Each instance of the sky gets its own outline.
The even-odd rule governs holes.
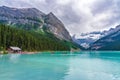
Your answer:
[[[112,27],[114,27],[120,24],[120,0],[0,0],[0,6],[6,6],[20,8],[24,8],[33,7],[38,9],[43,12],[47,14],[50,12],[53,12],[64,24],[66,28],[69,32],[72,35],[76,34],[78,38],[80,34],[83,33],[94,31],[99,31],[106,30]]]

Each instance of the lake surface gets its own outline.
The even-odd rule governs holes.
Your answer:
[[[66,54],[70,52],[54,52],[54,54],[50,54],[46,52],[45,51],[42,55],[41,53],[37,54],[29,54],[31,55],[25,54],[16,54],[0,55],[0,80],[120,80],[120,52],[107,52],[101,51],[103,52],[76,52],[68,54]]]

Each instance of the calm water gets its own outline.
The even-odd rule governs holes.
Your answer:
[[[68,54],[60,52],[55,52],[55,54],[46,54],[48,53],[40,54],[35,54],[29,55],[25,54],[19,55],[21,54],[16,54],[0,55],[0,80],[120,80],[120,52],[77,52],[73,54]]]

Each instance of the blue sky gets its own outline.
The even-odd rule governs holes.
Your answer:
[[[53,12],[65,25],[65,26],[69,31],[71,35],[76,34],[79,38],[80,33],[87,32],[95,31],[99,31],[111,28],[111,27],[115,27],[116,25],[120,24],[120,0],[0,0],[0,4],[1,6],[5,5],[5,6],[21,8],[24,7],[24,8],[29,7],[34,7],[38,9],[47,14],[50,12]]]

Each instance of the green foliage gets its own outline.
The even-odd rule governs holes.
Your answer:
[[[13,26],[11,27],[13,27],[26,30],[31,30],[31,31],[39,29],[40,24],[36,23],[32,24],[34,23],[28,23],[24,24],[18,23]]]
[[[4,47],[0,47],[0,54],[7,54],[8,53]]]
[[[1,23],[0,28],[0,46],[4,48],[5,49],[6,49],[10,46],[17,46],[21,48],[23,49],[21,50],[28,51],[63,51],[70,50],[70,45],[68,45],[69,42],[64,41],[60,40],[55,37],[54,36],[54,35],[49,33],[41,34],[36,32],[30,31],[26,31],[21,29],[17,29],[9,26],[3,25]]]

